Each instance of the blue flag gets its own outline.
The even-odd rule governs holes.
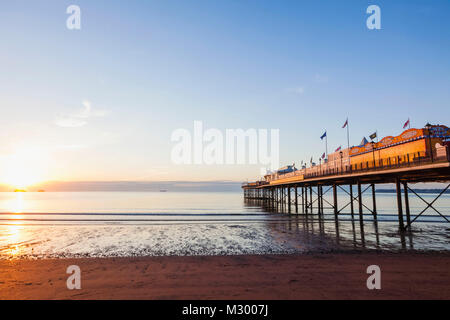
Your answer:
[[[327,132],[325,130],[325,133],[319,138],[322,140],[327,136]]]
[[[367,144],[368,142],[366,138],[364,136],[360,144],[360,146],[363,146]]]

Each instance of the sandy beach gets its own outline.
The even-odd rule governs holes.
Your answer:
[[[398,299],[450,299],[450,253],[334,253],[332,254],[224,256],[182,257],[101,258],[24,260],[0,260],[0,299]],[[367,265],[380,265],[382,276],[382,290],[368,290],[366,286],[367,276],[366,271]],[[68,290],[66,286],[67,275],[66,268],[70,265],[78,265],[81,269],[82,290]]]

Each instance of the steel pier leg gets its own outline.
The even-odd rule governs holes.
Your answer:
[[[358,188],[358,197],[359,215],[361,225],[363,225],[363,210],[362,199],[361,184],[359,180],[357,184]]]
[[[334,207],[334,211],[335,219],[338,219],[338,208],[337,193],[337,189],[336,184],[333,184],[333,195]]]
[[[305,207],[304,194],[305,194],[304,190],[304,186],[301,187],[302,191],[302,214],[306,213],[305,212]]]
[[[376,197],[375,184],[372,184],[372,190],[373,210],[373,214],[375,221],[377,218],[377,212],[376,201]]]
[[[405,203],[405,207],[407,222],[408,229],[411,230],[411,226],[410,211],[409,203],[408,190],[408,185],[406,181],[404,183],[403,181],[404,191]]]
[[[308,187],[306,187],[305,194],[305,213],[308,214],[308,209],[309,205],[308,200]]]
[[[317,192],[318,198],[317,196],[318,206],[318,214],[320,215],[323,209],[322,210],[321,201],[321,186],[318,185],[317,188]]]
[[[290,185],[287,189],[288,193],[288,212],[291,213],[291,189]]]
[[[351,215],[353,221],[354,218],[354,213],[353,196],[353,188],[351,182],[349,186],[350,188],[350,201]]]
[[[323,186],[320,187],[321,201],[322,215],[324,214],[324,206],[323,191]]]
[[[274,188],[272,188],[271,191],[271,205],[273,209],[275,205],[275,197]]]
[[[398,177],[396,180],[397,202],[398,208],[398,210],[399,226],[400,230],[404,231],[404,227],[403,212],[402,207],[401,188],[400,180]]]

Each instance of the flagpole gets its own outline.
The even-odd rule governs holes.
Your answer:
[[[326,157],[328,160],[328,155],[327,140],[327,130],[326,133],[326,137],[325,135],[326,143]]]
[[[350,167],[350,150],[349,135],[349,126],[348,117],[347,120],[347,134],[348,150],[348,164]]]
[[[348,118],[347,120],[347,127],[346,125],[347,129],[347,135],[348,149],[350,148],[349,139],[349,129]]]

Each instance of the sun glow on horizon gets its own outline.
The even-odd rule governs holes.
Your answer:
[[[24,190],[32,185],[36,184],[43,181],[46,170],[48,157],[40,150],[33,148],[21,149],[10,155],[5,158],[2,165],[3,169],[0,175],[0,183],[2,183],[18,189]]]

